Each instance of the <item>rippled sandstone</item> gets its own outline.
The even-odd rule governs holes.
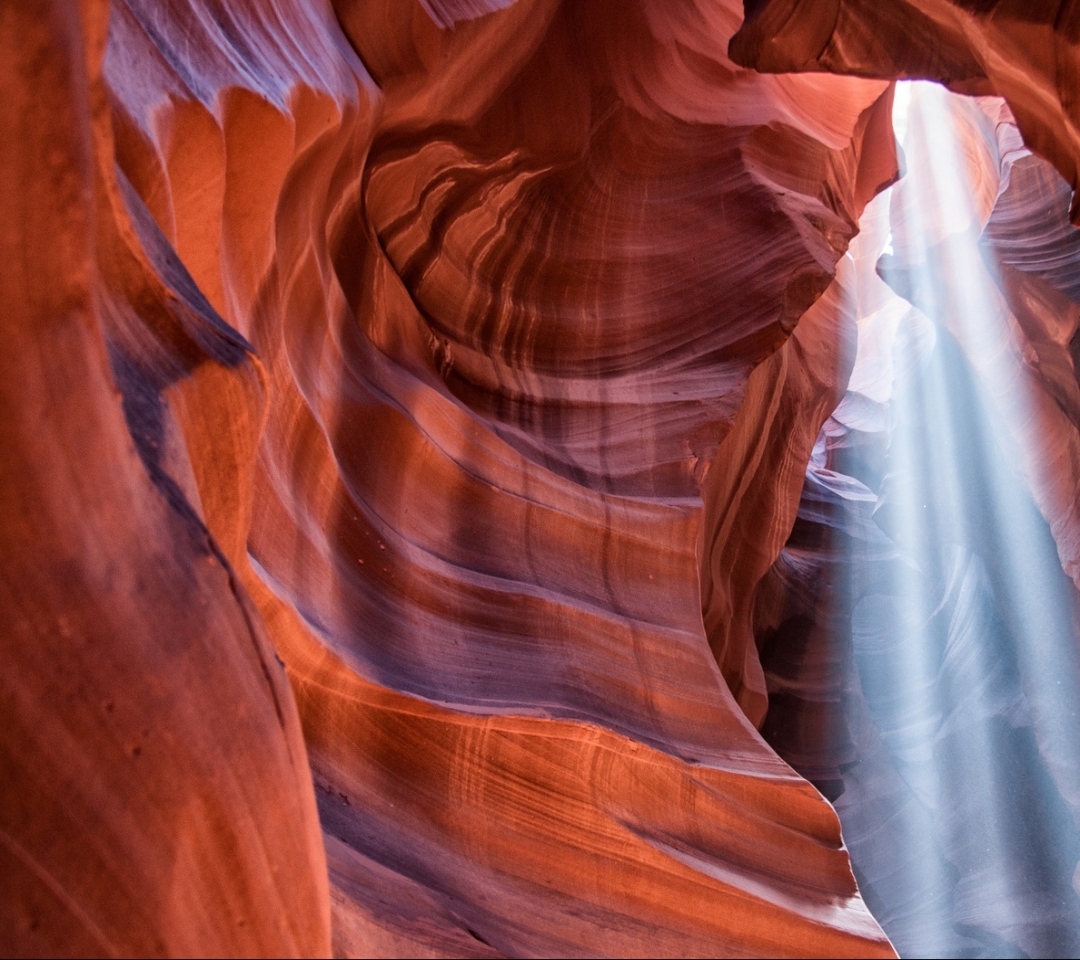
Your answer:
[[[844,393],[855,355],[854,275],[840,262],[866,203],[897,176],[888,83],[859,77],[771,76],[736,66],[726,52],[743,14],[738,4],[685,0],[257,4],[233,0],[39,1],[0,8],[5,141],[0,182],[4,336],[0,469],[5,669],[0,684],[1,949],[23,953],[503,954],[890,955],[891,948],[858,894],[834,809],[758,735],[770,702],[755,635],[755,597],[795,524],[804,472],[820,429]]]

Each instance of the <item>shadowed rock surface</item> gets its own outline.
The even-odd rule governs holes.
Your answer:
[[[1071,212],[1073,224],[1080,224],[1080,202],[1075,191],[1080,181],[1080,106],[1075,93],[1080,75],[1080,4],[1067,0],[1032,4],[1013,0],[900,0],[886,5],[869,0],[748,0],[746,21],[730,45],[734,62],[768,72],[818,71],[866,77],[931,79],[962,93],[998,95],[1006,99],[1027,145],[1054,165],[1074,191]]]

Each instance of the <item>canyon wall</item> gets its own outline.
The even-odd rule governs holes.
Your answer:
[[[858,273],[845,255],[866,204],[899,175],[891,125],[893,64],[867,76],[766,75],[728,59],[744,11],[732,0],[254,3],[237,0],[36,0],[0,8],[5,135],[0,183],[4,325],[0,481],[6,667],[0,679],[0,951],[14,953],[354,954],[891,955],[891,947],[858,893],[836,813],[770,728],[774,642],[761,660],[761,605],[793,526],[818,433],[845,395],[858,343]],[[1023,276],[1053,284],[1054,258],[1025,264],[1026,199],[991,220]]]
[[[1072,222],[1080,225],[1080,205],[1075,191],[1080,182],[1080,108],[1075,93],[1080,76],[1080,6],[1069,0],[1038,4],[1008,0],[907,0],[883,5],[869,0],[746,0],[747,18],[731,45],[731,57],[741,65],[778,73],[823,71],[853,76],[935,80],[961,93],[1004,96],[1028,147],[1051,161],[1074,192],[1071,207]]]

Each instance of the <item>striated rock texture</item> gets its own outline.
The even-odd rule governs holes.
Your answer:
[[[834,808],[758,734],[771,720],[771,647],[759,654],[761,604],[799,510],[805,472],[822,425],[843,397],[856,356],[859,272],[844,257],[866,203],[898,176],[888,83],[863,77],[771,76],[737,66],[726,54],[743,12],[734,0],[355,0],[266,3],[241,0],[34,0],[0,6],[2,317],[0,499],[5,669],[0,676],[0,952],[16,954],[891,955],[891,946],[859,895]],[[1071,262],[1033,256],[1024,197],[995,226],[1021,281],[1061,287]],[[1047,514],[1072,522],[1053,485],[1036,495]],[[1058,222],[1052,252],[1072,235]]]
[[[6,266],[4,515],[8,662],[3,701],[4,952],[317,953],[330,950],[329,909],[338,952],[882,955],[890,948],[858,896],[834,812],[756,733],[767,703],[746,600],[787,536],[809,447],[848,377],[855,331],[832,279],[865,201],[896,174],[886,84],[855,79],[762,77],[734,67],[723,52],[739,20],[735,5],[519,3],[488,15],[482,7],[122,1],[4,7]]]

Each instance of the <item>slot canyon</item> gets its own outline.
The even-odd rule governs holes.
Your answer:
[[[0,0],[0,954],[7,956],[589,956],[1044,957],[1080,955],[1080,25],[1080,1],[1045,0]]]

